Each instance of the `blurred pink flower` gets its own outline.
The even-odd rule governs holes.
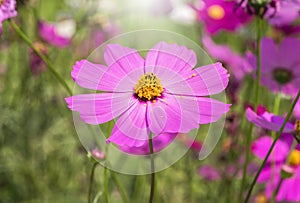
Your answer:
[[[280,0],[279,2],[279,6],[278,11],[274,14],[276,15],[272,15],[272,13],[269,13],[269,17],[267,18],[269,23],[274,26],[280,26],[289,25],[298,18],[300,17],[300,1],[298,0]]]
[[[263,110],[257,113],[254,112],[251,108],[247,108],[246,112],[246,116],[249,121],[253,123],[257,126],[273,131],[279,131],[280,128],[284,121],[284,118],[281,117],[268,112]],[[294,131],[294,126],[292,123],[288,122],[285,127],[283,131],[283,133],[290,133]]]
[[[232,51],[230,47],[225,45],[219,45],[214,43],[212,39],[208,36],[204,35],[202,39],[202,42],[204,46],[210,55],[217,60],[222,62],[226,68],[228,68],[230,72],[233,75],[239,80],[243,79],[244,75],[249,73],[253,71],[253,67],[249,64],[247,60],[238,54]]]
[[[203,165],[205,166],[201,166],[198,170],[198,174],[204,178],[205,180],[210,181],[218,180],[220,179],[220,175],[217,169],[213,167],[208,165]]]
[[[68,26],[64,27],[64,24],[60,25],[59,24],[61,23],[51,23],[44,21],[39,21],[38,25],[38,29],[40,37],[45,41],[50,44],[59,48],[64,48],[70,45],[72,36],[74,32],[74,28],[71,21],[68,21],[71,23],[66,22],[64,22],[69,24],[69,29]],[[64,33],[67,32],[69,33]]]
[[[16,0],[0,0],[0,37],[2,33],[2,25],[3,21],[16,16],[17,15],[16,6]]]
[[[101,90],[105,93],[76,95],[65,99],[71,110],[79,112],[83,121],[90,124],[101,124],[118,117],[111,135],[107,140],[108,143],[112,142],[118,145],[137,146],[141,146],[148,142],[150,130],[155,136],[164,133],[186,133],[193,129],[199,128],[199,124],[204,124],[217,121],[222,115],[228,111],[230,105],[204,96],[216,94],[224,90],[228,83],[229,76],[220,63],[203,66],[199,68],[193,69],[197,63],[196,56],[194,52],[183,46],[179,46],[175,44],[167,44],[164,42],[160,42],[150,49],[145,59],[141,57],[137,50],[121,46],[117,44],[107,44],[104,57],[107,66],[99,64],[94,64],[85,60],[78,61],[73,68],[72,76],[76,83],[82,87],[94,90]]]
[[[300,120],[300,98],[296,104],[295,108],[294,109],[294,115],[296,118],[296,119]]]
[[[291,149],[291,145],[279,139],[276,144],[271,154],[258,179],[260,183],[266,182],[266,195],[269,199],[271,197],[274,190],[276,190],[278,184],[281,178],[281,174],[284,170],[284,173],[288,173],[291,177],[283,179],[283,181],[279,191],[276,197],[276,201],[283,201],[283,200],[296,202],[300,202],[299,184],[300,186],[300,157],[299,144],[296,149],[292,149],[290,156],[289,155]],[[252,147],[252,152],[260,159],[264,159],[273,141],[272,137],[264,136],[253,142]],[[288,165],[285,164],[287,160]]]
[[[30,52],[30,65],[32,73],[35,76],[39,75],[39,74],[45,70],[46,70],[46,65],[42,59],[31,49]],[[35,42],[34,45],[36,49],[37,49],[44,54],[46,54],[48,50],[48,49],[45,45],[40,42]]]
[[[296,38],[285,37],[278,47],[275,43],[271,38],[263,38],[261,44],[261,83],[267,87],[274,92],[282,92],[289,95],[294,95],[300,87],[300,40]],[[256,68],[256,57],[249,53],[248,58],[250,63]]]
[[[202,7],[196,8],[198,16],[198,20],[205,23],[205,27],[207,31],[211,34],[215,34],[219,31],[223,29],[223,30],[234,31],[240,26],[244,24],[250,20],[251,16],[242,9],[237,9],[239,10],[234,11],[236,5],[236,1],[216,0],[205,0],[201,1],[203,3]]]
[[[98,159],[104,159],[105,157],[105,153],[102,151],[96,148],[94,149],[93,149],[91,153],[93,157],[94,157]]]

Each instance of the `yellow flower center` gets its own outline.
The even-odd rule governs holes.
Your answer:
[[[208,14],[211,18],[215,20],[219,20],[223,18],[225,16],[225,12],[223,8],[221,6],[217,5],[214,5],[210,6],[207,10]]]
[[[2,6],[4,4],[5,0],[0,0],[0,6]]]
[[[293,166],[297,166],[300,165],[300,151],[296,149],[294,149],[291,153],[288,160],[289,164]]]
[[[255,197],[255,201],[253,202],[258,203],[267,203],[268,201],[268,200],[265,194],[260,194]]]
[[[147,101],[154,100],[158,97],[161,96],[162,91],[163,93],[163,88],[159,78],[153,73],[148,73],[143,75],[142,75],[139,80],[135,86],[134,91],[135,89],[136,94],[140,100]]]

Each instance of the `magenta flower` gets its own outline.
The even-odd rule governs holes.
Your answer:
[[[42,59],[31,49],[30,52],[30,65],[32,73],[35,76],[39,75],[41,73],[46,70],[46,65]],[[35,42],[34,45],[36,49],[37,49],[44,54],[46,54],[48,52],[48,48],[43,44],[39,42]]]
[[[287,201],[300,202],[299,184],[300,186],[300,157],[299,144],[297,148],[292,150],[290,156],[289,156],[291,145],[279,139],[276,144],[271,154],[258,179],[260,183],[266,182],[267,185],[265,193],[269,199],[276,188],[280,180],[282,171],[285,173],[290,175],[292,177],[284,179],[281,186],[276,198],[277,201]],[[273,141],[271,137],[267,136],[263,136],[252,143],[252,152],[260,159],[264,159]],[[288,164],[286,166],[286,160]]]
[[[179,46],[175,44],[168,44],[161,42],[150,49],[144,60],[136,50],[115,44],[111,44],[107,45],[104,55],[106,65],[96,64],[83,60],[77,62],[73,68],[72,76],[76,83],[82,87],[90,89],[103,91],[103,93],[78,95],[66,98],[69,108],[74,111],[78,111],[83,121],[90,124],[101,124],[118,117],[111,135],[107,140],[108,143],[112,142],[118,145],[137,146],[141,146],[148,142],[150,130],[154,136],[164,133],[186,133],[193,129],[199,128],[199,124],[205,124],[217,121],[222,115],[228,111],[230,105],[204,96],[216,94],[224,90],[228,83],[228,75],[226,70],[222,67],[221,63],[212,64],[193,69],[197,62],[195,53],[183,46]]]
[[[202,8],[196,9],[197,10],[198,20],[205,23],[205,27],[207,31],[211,34],[215,34],[219,31],[223,29],[223,30],[234,31],[241,25],[249,21],[250,19],[250,15],[249,15],[242,9],[238,9],[238,10],[234,12],[234,9],[236,5],[236,1],[216,0],[203,0],[204,4]]]
[[[262,39],[261,46],[261,75],[262,73],[261,83],[267,87],[274,92],[279,92],[281,91],[286,94],[294,95],[300,87],[300,39],[288,37],[284,39],[278,47],[273,40],[269,38]],[[255,67],[256,67],[255,63],[256,57],[253,55],[249,55],[249,62]]]
[[[50,44],[59,48],[64,48],[70,45],[72,36],[71,36],[74,31],[71,29],[74,29],[70,23],[70,33],[63,33],[59,31],[67,28],[63,28],[59,29],[59,25],[58,23],[54,24],[55,23],[49,23],[45,21],[39,21],[38,25],[38,29],[40,37],[45,41]]]
[[[209,36],[205,35],[202,39],[203,44],[206,49],[211,56],[219,61],[220,61],[225,64],[225,67],[228,67],[229,71],[239,80],[243,79],[244,75],[249,73],[253,71],[253,67],[248,63],[248,61],[241,56],[236,53],[233,52],[229,46],[223,45],[219,45],[215,44],[211,38]]]
[[[259,108],[259,112],[257,113],[254,112],[251,108],[247,108],[246,112],[246,116],[249,121],[253,123],[257,126],[273,131],[279,131],[279,130],[282,125],[284,121],[284,118],[281,117],[273,114],[266,111],[261,108]],[[294,126],[292,123],[288,122],[287,123],[283,131],[285,133],[290,133],[294,131]]]
[[[294,110],[294,115],[299,121],[300,119],[300,100],[297,101],[299,102],[297,102],[295,107]]]
[[[201,166],[198,170],[198,174],[204,178],[204,179],[208,181],[212,181],[219,180],[221,178],[219,172],[216,168],[213,167],[208,165],[203,165],[205,166]]]
[[[153,152],[156,153],[160,151],[166,147],[176,138],[177,134],[175,133],[162,133],[153,138]],[[145,142],[143,145],[139,146],[131,146],[123,145],[119,146],[119,148],[120,150],[129,154],[138,155],[145,155],[150,154],[149,142]]]
[[[300,17],[300,1],[296,0],[282,0],[280,1],[279,2],[279,7],[278,11],[275,12],[275,15],[272,14],[274,13],[269,13],[268,21],[271,25],[276,26],[283,26],[288,25]]]
[[[16,16],[17,15],[16,6],[16,0],[0,0],[0,36],[2,33],[2,23],[3,21]]]

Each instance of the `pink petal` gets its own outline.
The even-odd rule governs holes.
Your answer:
[[[283,119],[278,116],[273,115],[266,112],[262,115],[257,115],[252,109],[248,108],[247,108],[246,112],[246,116],[248,120],[256,125],[269,130],[275,131],[279,131],[280,128],[283,122]],[[293,126],[291,123],[287,123],[287,124],[284,129],[283,132],[292,132],[293,130]],[[267,114],[268,116],[268,117],[266,116]],[[271,117],[269,116],[270,114],[271,116]],[[268,118],[269,117],[271,118]]]
[[[169,69],[179,74],[188,72],[192,70],[196,64],[197,62],[196,56],[194,52],[194,51],[188,49],[184,46],[179,46],[175,44],[168,44],[164,42],[159,42],[159,43],[154,46],[154,47],[150,49],[146,57],[145,64],[145,71],[147,72],[151,72],[156,73],[159,77],[162,70],[161,69]],[[171,78],[165,77],[160,79],[167,81],[171,81]]]
[[[105,86],[109,91],[115,91],[124,90],[124,88],[119,85],[122,80],[126,81],[126,88],[127,90],[130,86],[132,90],[137,82],[140,78],[140,76],[144,74],[144,60],[139,54],[136,50],[121,46],[117,44],[109,44],[106,48],[104,55],[105,61],[108,67],[107,71],[104,74],[101,81],[101,85]]]
[[[198,115],[197,111],[198,109],[198,105],[196,101],[189,99],[182,100],[177,96],[172,95],[168,94],[164,94],[164,99],[159,99],[156,103],[150,104],[149,102],[148,106],[147,117],[149,125],[149,129],[155,133],[165,132],[172,133],[182,132],[180,133],[187,133],[192,129],[199,128]],[[197,112],[194,115],[193,112]]]
[[[84,88],[86,88],[94,90],[104,90],[106,89],[100,86],[100,81],[103,75],[107,69],[108,68],[100,64],[94,64],[86,60],[79,60],[73,67],[73,69],[71,73],[73,80],[79,85]]]
[[[85,94],[73,96],[65,99],[67,103],[69,108],[74,111],[78,111],[83,121],[90,124],[100,124],[109,121],[118,116],[127,110],[132,104],[132,99],[131,101],[132,93],[102,93],[100,94]]]
[[[216,94],[221,92],[227,87],[229,79],[229,74],[227,74],[227,69],[223,68],[221,63],[217,63],[208,65],[197,68],[185,75],[185,81],[176,82],[170,85],[166,86],[166,87],[171,93],[178,94],[196,96],[204,96]]]
[[[177,134],[164,133],[153,137],[153,149],[154,153],[156,153],[162,150],[166,147],[174,140],[177,135]],[[137,155],[146,155],[150,153],[148,140],[144,144],[139,147],[129,147],[125,145],[119,146],[120,150],[127,153]]]
[[[268,151],[272,144],[273,140],[271,137],[267,136],[263,136],[256,140],[252,143],[251,149],[255,156],[256,156],[261,159],[264,159],[267,154]],[[278,140],[272,152],[269,157],[268,161],[272,161],[270,160],[277,161],[282,161],[284,162],[289,152],[289,146],[284,142],[280,140]]]
[[[172,95],[166,92],[163,99],[159,99],[158,102],[152,104],[148,104],[147,118],[148,120],[150,130],[155,133],[166,132],[177,132],[186,133],[193,129],[198,128],[200,124],[205,124],[217,121],[221,116],[229,110],[229,105],[210,98],[195,97]]]
[[[107,142],[112,142],[118,145],[126,145],[130,147],[133,146],[140,146],[147,142],[149,134],[150,133],[147,125],[146,118],[146,113],[147,105],[144,105],[144,104],[137,101],[124,113],[121,115],[115,124],[111,135],[107,140]]]
[[[296,65],[294,64],[298,64],[296,69],[300,68],[299,67],[300,59],[299,60],[300,48],[300,40],[296,38],[289,37],[285,37],[281,43],[278,52],[279,50],[279,55],[277,67],[282,67],[293,70],[293,67]]]

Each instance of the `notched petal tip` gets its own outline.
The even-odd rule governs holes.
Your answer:
[[[74,80],[75,82],[78,77],[80,71],[83,66],[87,61],[88,60],[83,59],[82,60],[76,61],[75,65],[73,67],[71,74],[73,80]]]

